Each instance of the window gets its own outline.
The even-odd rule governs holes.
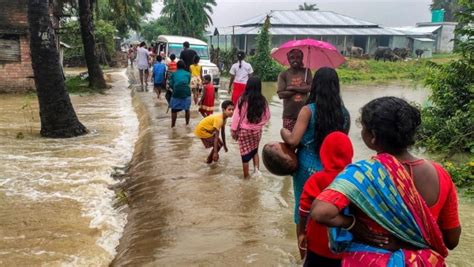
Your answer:
[[[190,47],[190,49],[194,50],[200,58],[204,60],[208,60],[209,58],[208,48],[207,45],[195,45],[191,44]],[[183,49],[183,45],[181,44],[173,43],[169,43],[169,48],[168,55],[174,54],[178,57]]]
[[[0,62],[21,62],[20,47],[20,40],[19,35],[4,34],[0,34]]]

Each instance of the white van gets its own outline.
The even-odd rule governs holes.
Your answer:
[[[203,69],[203,75],[210,74],[215,88],[218,89],[220,85],[220,72],[218,68],[215,64],[210,62],[209,49],[207,43],[198,39],[182,36],[160,35],[157,40],[158,51],[164,51],[167,57],[172,54],[175,54],[178,61],[180,53],[183,49],[183,44],[186,40],[190,44],[190,48],[194,50],[198,55],[200,57],[200,61],[199,65],[201,65]]]

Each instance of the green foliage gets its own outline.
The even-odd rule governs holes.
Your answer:
[[[152,0],[139,0],[135,1],[125,0],[97,0],[96,17],[97,19],[107,21],[114,25],[118,31],[118,34],[122,37],[127,37],[130,29],[139,30],[141,25],[142,17],[148,13],[152,12]]]
[[[80,29],[79,22],[77,21],[68,21],[63,27],[64,32],[61,36],[61,40],[71,46],[71,48],[65,50],[64,59],[78,58],[84,58],[84,52]],[[95,34],[96,42],[98,49],[102,49],[105,53],[106,57],[110,58],[114,53],[114,41],[115,27],[111,23],[101,20],[95,21]]]
[[[299,5],[299,10],[310,11],[316,11],[320,9],[316,7],[318,5],[316,4],[308,4],[305,2],[304,1],[303,5]]]
[[[474,31],[471,26],[474,22],[474,3],[467,0],[460,0],[463,10],[458,17],[466,26],[456,30],[458,34],[462,34],[464,38],[459,44],[459,46],[462,57],[458,60],[445,65],[431,64],[429,72],[425,80],[426,85],[432,88],[432,94],[430,98],[432,104],[422,109],[423,121],[419,135],[420,145],[425,146],[429,151],[436,152],[441,152],[449,156],[456,153],[461,152],[474,153],[474,106],[473,102],[474,90],[474,59],[473,55],[474,51]]]
[[[271,48],[270,49],[271,41],[271,37],[269,33],[270,23],[270,18],[268,15],[257,38],[257,44],[255,56],[249,57],[249,61],[253,68],[255,74],[263,81],[276,81],[279,74],[283,69],[283,67],[277,63],[271,58],[270,54]]]
[[[456,163],[449,161],[444,162],[443,165],[451,176],[453,180],[457,187],[464,188],[468,188],[466,193],[472,196],[474,195],[474,162],[472,159],[468,162],[464,163]]]
[[[104,93],[104,91],[95,89],[89,87],[89,81],[86,79],[82,80],[80,76],[70,76],[72,77],[67,77],[65,83],[67,91],[71,94],[82,95],[86,95],[100,93]]]
[[[455,15],[460,9],[459,0],[433,0],[433,2],[430,6],[431,10],[438,9],[444,9],[445,11],[444,20],[447,21],[455,21]]]
[[[139,33],[146,41],[151,42],[155,40],[159,35],[168,34],[172,31],[169,30],[170,26],[168,20],[166,17],[161,17],[157,19],[147,22],[143,22],[141,25]]]
[[[161,12],[161,14],[169,20],[169,25],[174,26],[169,28],[171,34],[201,38],[203,37],[206,27],[212,24],[211,14],[213,13],[213,6],[216,6],[216,0],[189,0],[185,1],[179,0],[164,0],[164,6]]]

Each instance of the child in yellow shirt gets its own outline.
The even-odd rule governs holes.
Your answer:
[[[191,82],[190,86],[192,91],[194,103],[196,106],[198,103],[199,97],[202,86],[202,66],[199,65],[200,57],[196,55],[193,60],[193,64],[190,66],[191,78]]]
[[[202,119],[196,127],[194,132],[196,136],[200,138],[205,148],[213,148],[207,158],[207,163],[217,162],[219,158],[219,151],[223,146],[226,153],[228,151],[225,140],[225,124],[227,118],[232,117],[234,109],[234,105],[232,101],[226,100],[221,104],[222,113],[216,113],[206,117]],[[221,132],[222,141],[219,137],[219,132]]]

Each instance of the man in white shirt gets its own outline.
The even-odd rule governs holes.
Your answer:
[[[141,42],[137,51],[137,65],[139,72],[141,86],[142,92],[144,87],[143,88],[144,77],[143,77],[145,74],[145,90],[148,91],[148,87],[149,69],[149,60],[150,52],[145,48],[146,44],[145,42]]]

